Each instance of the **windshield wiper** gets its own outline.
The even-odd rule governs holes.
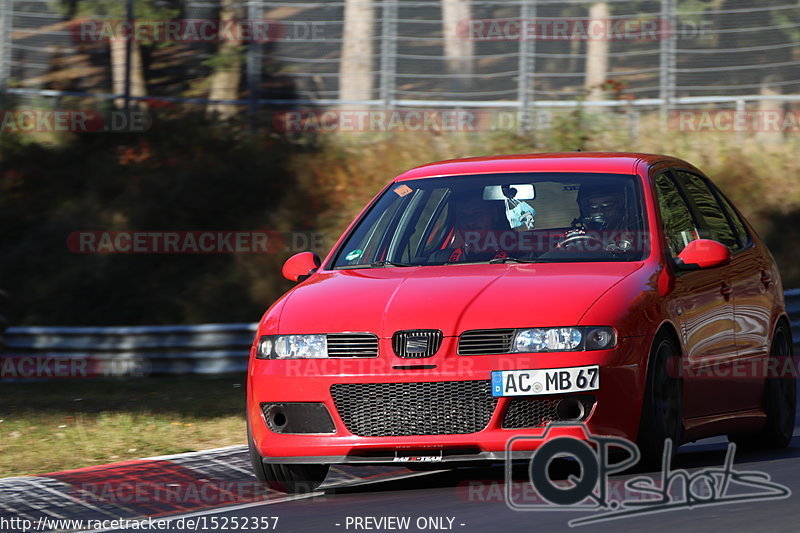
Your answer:
[[[517,263],[535,263],[538,261],[531,259],[520,259],[512,257],[496,257],[488,261],[489,264],[498,264],[510,262]]]
[[[370,264],[370,267],[376,268],[377,267],[384,267],[388,266],[399,267],[412,267],[418,265],[414,265],[385,260],[377,261]]]

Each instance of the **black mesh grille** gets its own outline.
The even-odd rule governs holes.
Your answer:
[[[370,437],[391,436],[464,434],[482,431],[487,425],[497,404],[497,399],[492,397],[490,380],[471,381],[347,384],[335,384],[330,388],[338,412],[350,432],[356,435]]]
[[[409,330],[397,332],[393,335],[393,347],[396,355],[403,358],[425,358],[433,356],[438,350],[442,341],[442,332],[439,330]]]
[[[462,333],[459,338],[458,349],[458,355],[489,355],[510,353],[512,343],[514,336],[514,329],[498,329],[496,330],[475,330]]]
[[[340,333],[338,334],[326,334],[327,340],[328,352],[330,357],[378,357],[378,336],[368,333]]]
[[[556,407],[561,398],[538,399],[516,398],[508,402],[501,428],[512,429],[542,427],[553,421],[562,421],[558,415]],[[585,420],[588,416],[595,401],[594,395],[575,396],[584,406],[584,415],[580,420]]]

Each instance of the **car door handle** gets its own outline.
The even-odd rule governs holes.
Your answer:
[[[724,297],[726,301],[729,300],[730,297],[733,292],[733,289],[728,285],[723,283],[723,284],[720,289],[720,294]]]

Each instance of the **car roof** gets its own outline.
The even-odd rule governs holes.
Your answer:
[[[603,152],[561,152],[557,153],[520,154],[455,159],[431,163],[413,168],[399,175],[394,181],[402,181],[421,178],[462,175],[469,175],[493,173],[532,172],[583,172],[625,174],[635,174],[638,162],[648,166],[663,161],[671,162],[679,166],[694,168],[684,161],[668,156],[655,154]]]

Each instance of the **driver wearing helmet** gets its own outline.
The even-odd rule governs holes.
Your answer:
[[[628,226],[625,196],[623,191],[606,186],[587,183],[580,188],[577,198],[581,216],[573,221],[573,228],[566,232],[565,239],[559,244],[559,248],[564,248],[571,244],[575,246],[582,244],[583,248],[614,253],[625,253],[633,248],[631,233]],[[594,248],[589,247],[594,242]]]

